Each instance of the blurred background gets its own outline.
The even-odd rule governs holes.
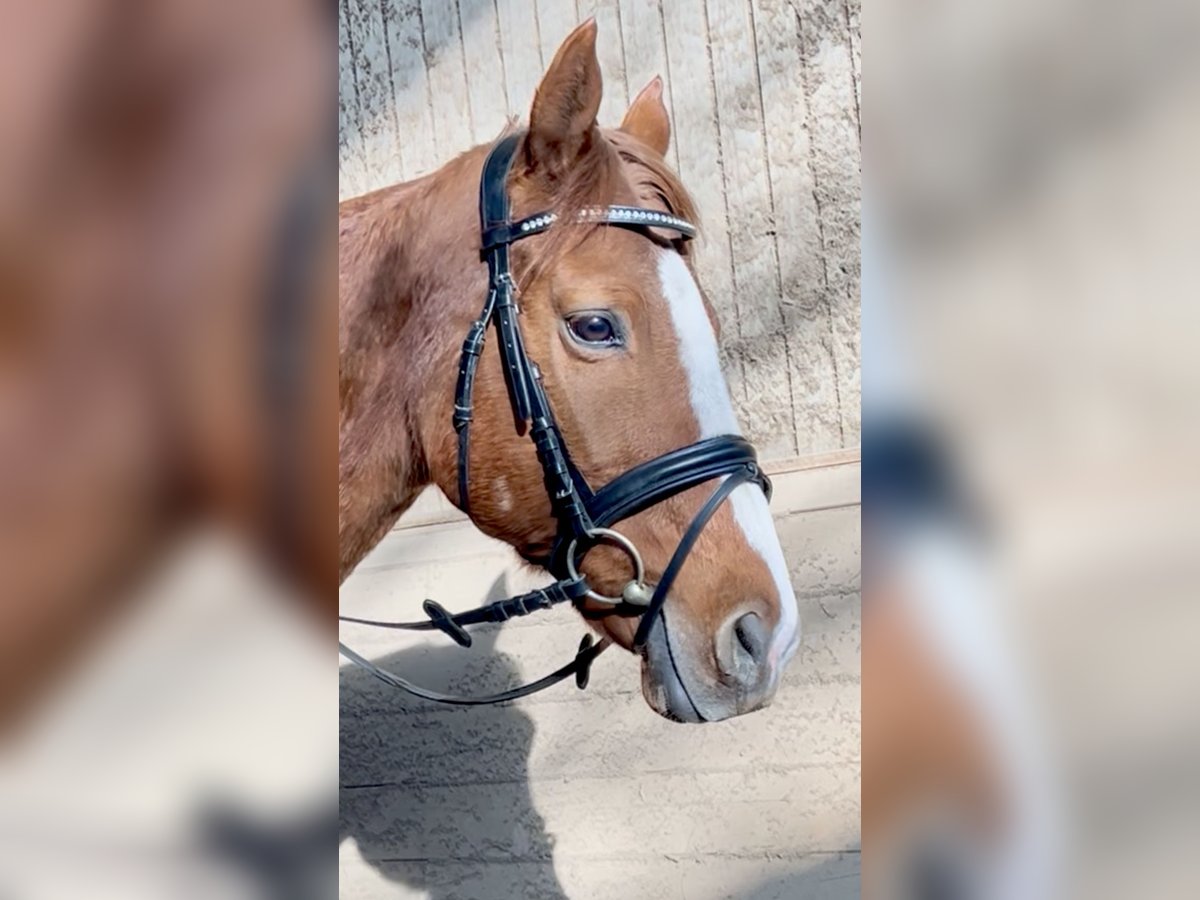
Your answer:
[[[1196,510],[1200,368],[1196,363],[1199,214],[1200,14],[1194,4],[1050,1],[994,4],[870,4],[865,12],[864,393],[864,879],[871,896],[1193,897],[1200,888],[1193,852],[1199,827],[1200,747]]]
[[[334,305],[334,35],[332,11],[314,4],[112,0],[80,2],[0,5],[0,689],[0,893],[7,897],[331,896],[335,882],[336,660],[331,631],[335,583]]]

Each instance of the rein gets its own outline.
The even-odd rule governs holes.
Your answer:
[[[737,434],[706,439],[639,464],[595,491],[572,462],[543,386],[540,370],[527,354],[520,329],[516,286],[512,275],[509,248],[515,241],[544,232],[561,219],[555,212],[543,212],[512,222],[506,179],[523,134],[517,133],[499,140],[484,164],[480,186],[481,254],[488,267],[489,288],[481,314],[471,326],[463,344],[452,421],[458,437],[458,488],[460,508],[469,515],[469,457],[474,378],[489,327],[494,326],[508,393],[518,430],[527,428],[537,452],[558,530],[546,567],[558,580],[549,586],[454,615],[431,599],[422,604],[427,619],[413,622],[388,622],[340,616],[341,621],[386,628],[419,631],[440,630],[464,648],[472,645],[468,626],[500,622],[568,602],[578,604],[585,598],[614,607],[642,611],[633,646],[643,648],[661,614],[672,585],[704,527],[737,486],[753,482],[770,498],[771,483],[758,465],[753,445]],[[687,528],[656,586],[646,584],[642,558],[633,542],[612,527],[621,521],[693,487],[718,478],[723,479]],[[544,689],[573,675],[579,689],[587,685],[593,660],[611,644],[585,635],[573,660],[536,681],[503,692],[481,696],[449,695],[425,688],[379,667],[339,642],[340,654],[384,682],[423,699],[454,705],[483,705],[514,700]],[[615,205],[589,208],[562,224],[599,224],[633,229],[645,233],[647,228],[667,229],[686,241],[696,237],[694,224],[659,210]],[[630,557],[634,575],[617,598],[597,593],[577,570],[578,559],[600,542],[616,546]]]

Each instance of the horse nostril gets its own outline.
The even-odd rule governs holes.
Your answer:
[[[765,657],[768,643],[765,625],[762,619],[756,613],[747,613],[736,620],[734,627],[734,633],[739,645],[756,665],[762,662]]]
[[[759,615],[752,613],[738,613],[731,617],[719,631],[716,642],[717,661],[724,675],[748,688],[758,683],[762,674],[761,667],[765,664],[769,640],[766,625]]]

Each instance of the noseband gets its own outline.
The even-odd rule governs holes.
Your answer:
[[[595,491],[572,462],[545,393],[540,371],[525,351],[520,327],[516,285],[511,272],[509,247],[517,241],[546,231],[560,219],[554,212],[543,212],[512,222],[507,186],[510,167],[523,135],[518,132],[499,141],[484,164],[480,187],[481,255],[488,265],[489,289],[480,317],[472,324],[462,348],[453,417],[458,439],[459,506],[469,514],[469,454],[475,374],[489,325],[495,327],[508,393],[518,430],[527,430],[536,448],[558,530],[549,557],[539,561],[559,580],[546,587],[454,615],[431,599],[422,604],[428,619],[415,622],[385,622],[341,616],[339,620],[385,628],[422,631],[440,630],[464,647],[472,644],[468,626],[500,622],[566,602],[579,604],[586,598],[631,612],[642,611],[633,647],[644,646],[660,614],[674,580],[708,521],[737,487],[753,482],[770,497],[771,486],[749,442],[737,434],[713,437],[641,463]],[[691,488],[720,477],[720,483],[692,521],[655,586],[646,584],[642,558],[633,542],[614,528],[619,522]],[[541,679],[504,692],[483,696],[450,695],[424,688],[381,668],[339,642],[340,653],[386,683],[424,699],[455,705],[482,705],[512,700],[540,691],[574,674],[578,688],[586,687],[592,662],[610,644],[607,638],[597,643],[587,634],[572,661]],[[589,208],[562,224],[619,226],[646,234],[649,228],[666,230],[687,241],[696,236],[694,225],[663,211],[627,206]],[[616,546],[630,558],[634,575],[617,598],[594,591],[577,568],[580,558],[600,542]]]

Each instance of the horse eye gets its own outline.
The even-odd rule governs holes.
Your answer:
[[[586,313],[569,317],[568,326],[573,336],[580,341],[587,344],[610,346],[616,345],[621,343],[615,324],[608,316],[597,313]]]

